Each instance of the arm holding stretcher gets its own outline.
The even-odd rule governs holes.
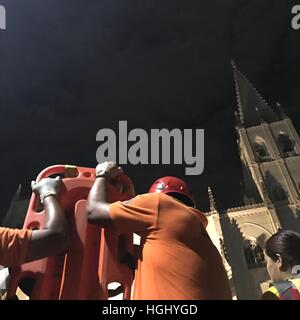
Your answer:
[[[108,191],[107,193],[108,183],[112,183],[122,189],[122,185],[118,182],[118,176],[124,171],[113,162],[105,162],[96,166],[96,179],[94,184],[90,191],[88,198],[87,204],[88,220],[90,223],[95,224],[101,227],[108,227],[112,226],[112,223],[109,214]]]
[[[46,218],[46,224],[44,228],[39,230],[33,230],[31,239],[29,242],[25,262],[36,260],[47,256],[51,256],[60,253],[66,249],[68,245],[68,235],[67,224],[64,213],[59,204],[56,197],[58,193],[61,183],[61,178],[57,177],[58,178],[47,178],[43,179],[38,183],[32,182],[32,189],[36,194],[40,196],[41,202],[44,205]]]

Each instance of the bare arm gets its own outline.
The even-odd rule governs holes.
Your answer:
[[[68,243],[68,238],[67,225],[64,213],[61,208],[57,200],[54,196],[48,196],[44,201],[46,220],[46,224],[44,229],[38,230],[33,230],[32,237],[28,245],[27,254],[25,260],[27,262],[58,254],[62,252],[67,249]]]
[[[96,224],[102,227],[108,227],[113,226],[109,214],[109,205],[107,197],[107,186],[110,181],[118,176],[122,171],[122,169],[112,162],[105,162],[96,166],[96,179],[94,184],[89,194],[87,201],[87,205],[88,221],[93,224]]]
[[[102,227],[107,227],[111,226],[111,221],[109,215],[109,204],[107,201],[107,177],[97,177],[94,184],[90,191],[87,201],[87,205],[88,221],[93,224],[96,224]]]
[[[32,188],[35,193],[40,196],[41,200],[44,205],[46,222],[44,228],[39,230],[33,230],[31,239],[29,242],[25,262],[40,259],[48,256],[52,256],[60,253],[66,249],[68,244],[68,235],[67,224],[64,213],[59,204],[56,198],[61,182],[61,178],[52,179],[48,178],[46,179],[42,179],[37,185],[34,181],[32,184]]]

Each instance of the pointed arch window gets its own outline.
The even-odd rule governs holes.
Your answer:
[[[271,158],[266,145],[264,141],[260,138],[258,136],[255,140],[254,147],[255,152],[257,156],[260,161],[266,161],[271,160]]]
[[[288,157],[296,155],[296,153],[294,148],[295,142],[290,138],[288,134],[282,131],[281,130],[278,136],[278,142],[279,148],[281,152],[284,157]]]
[[[246,239],[244,243],[244,254],[248,269],[249,268],[256,268],[265,266],[265,257],[262,249],[260,245],[253,240],[247,239]]]

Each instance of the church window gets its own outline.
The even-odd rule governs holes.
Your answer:
[[[294,148],[294,142],[285,132],[281,131],[279,134],[278,139],[278,144],[282,154],[285,157],[293,156],[296,155]]]
[[[265,265],[265,259],[263,251],[259,244],[258,244],[254,241],[247,239],[246,239],[244,243],[244,252],[245,258],[248,268],[254,268],[261,267]]]
[[[270,160],[270,155],[265,144],[262,142],[255,142],[254,146],[255,150],[256,153],[258,157],[261,161],[265,161]]]

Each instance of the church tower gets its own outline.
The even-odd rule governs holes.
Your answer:
[[[238,111],[236,114],[237,123],[236,127],[237,131],[239,151],[243,169],[245,200],[246,204],[255,204],[263,202],[275,210],[274,219],[278,216],[282,228],[291,229],[300,232],[300,141],[299,136],[291,120],[283,111],[279,103],[275,110],[272,109],[250,82],[237,68],[233,61],[234,77],[237,97]]]
[[[269,281],[263,249],[268,238],[280,228],[294,230],[300,232],[300,144],[299,137],[291,120],[278,104],[275,111],[262,97],[250,82],[237,68],[233,62],[233,68],[238,108],[236,115],[236,127],[238,147],[243,171],[243,184],[245,204],[241,206],[225,209],[218,209],[211,189],[208,190],[210,207],[210,211],[206,213],[208,220],[208,232],[223,258],[224,265],[231,283],[232,293],[238,299],[260,299],[261,295],[269,286]]]

